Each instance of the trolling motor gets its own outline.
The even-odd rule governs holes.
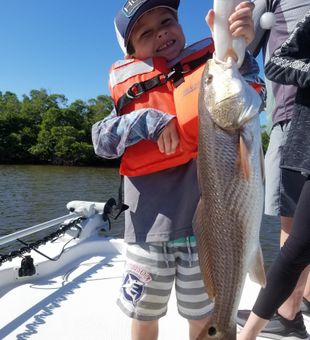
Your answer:
[[[109,232],[111,229],[111,222],[110,217],[111,217],[115,220],[119,217],[121,213],[129,208],[129,206],[120,201],[119,200],[118,204],[114,198],[109,198],[104,207],[102,216],[104,221],[108,221],[109,227]]]
[[[115,220],[119,217],[121,213],[129,208],[129,206],[123,203],[123,176],[121,176],[121,179],[119,189],[118,198],[118,202],[113,198],[108,199],[108,200],[105,204],[103,211],[103,219],[105,222],[108,221],[109,227],[109,232],[111,229],[111,222],[110,217],[111,217]]]

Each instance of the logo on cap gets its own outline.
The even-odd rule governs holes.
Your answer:
[[[124,13],[127,17],[131,17],[141,5],[147,1],[148,0],[128,0],[123,7],[123,11]]]

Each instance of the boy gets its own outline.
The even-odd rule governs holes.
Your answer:
[[[115,64],[110,77],[110,87],[116,108],[108,117],[94,125],[92,132],[94,147],[97,154],[107,158],[123,156],[120,171],[124,178],[125,201],[130,207],[125,213],[125,240],[128,244],[126,269],[118,303],[122,310],[132,319],[132,340],[155,340],[158,336],[158,319],[166,314],[169,297],[174,280],[179,313],[189,321],[190,340],[196,339],[205,322],[212,305],[206,294],[199,267],[195,237],[193,236],[192,221],[199,197],[196,169],[198,101],[199,76],[188,85],[188,77],[202,71],[205,60],[201,63],[201,58],[190,58],[195,46],[184,49],[185,39],[182,29],[177,19],[178,0],[146,0],[142,1],[128,1],[115,18],[115,26],[119,43],[128,59]],[[252,3],[244,2],[237,7],[236,11],[231,17],[231,29],[234,35],[243,35],[248,43],[253,39],[253,26],[251,18],[253,7]],[[212,55],[213,49],[211,38],[202,42],[208,56]],[[134,80],[128,88],[124,85],[131,76]],[[208,18],[212,24],[213,11]],[[185,70],[183,61],[189,59]],[[149,72],[153,77],[144,78]],[[140,77],[138,82],[134,81],[136,76]],[[194,95],[194,100],[187,99]]]

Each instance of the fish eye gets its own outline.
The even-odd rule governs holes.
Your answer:
[[[213,79],[213,75],[212,74],[208,74],[208,75],[206,79],[206,83],[209,84],[211,83]]]
[[[212,337],[216,335],[217,333],[217,331],[215,327],[213,326],[211,326],[208,330],[208,335]]]

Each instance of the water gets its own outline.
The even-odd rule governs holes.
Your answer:
[[[120,177],[116,168],[72,167],[48,166],[18,165],[0,165],[0,236],[4,235],[68,214],[66,207],[67,202],[74,200],[96,201],[103,202],[114,196],[117,201]],[[121,236],[123,232],[123,216],[120,216],[117,220],[113,222],[111,234],[117,236]],[[20,243],[6,245],[0,246],[0,253],[6,253]],[[33,241],[35,236],[28,237]],[[48,230],[50,233],[53,229]],[[40,236],[40,232],[36,235]]]
[[[120,179],[117,168],[71,167],[20,165],[0,165],[0,236],[5,235],[24,228],[67,214],[66,203],[72,200],[80,200],[104,202],[111,197],[117,198]],[[268,267],[270,263],[278,252],[279,246],[279,232],[280,228],[278,219],[266,216],[264,216],[261,231],[261,240],[266,266]],[[123,215],[117,221],[113,222],[111,234],[117,236],[122,236],[123,230]],[[16,244],[8,244],[10,245],[0,247],[0,253],[6,253],[18,245]]]

